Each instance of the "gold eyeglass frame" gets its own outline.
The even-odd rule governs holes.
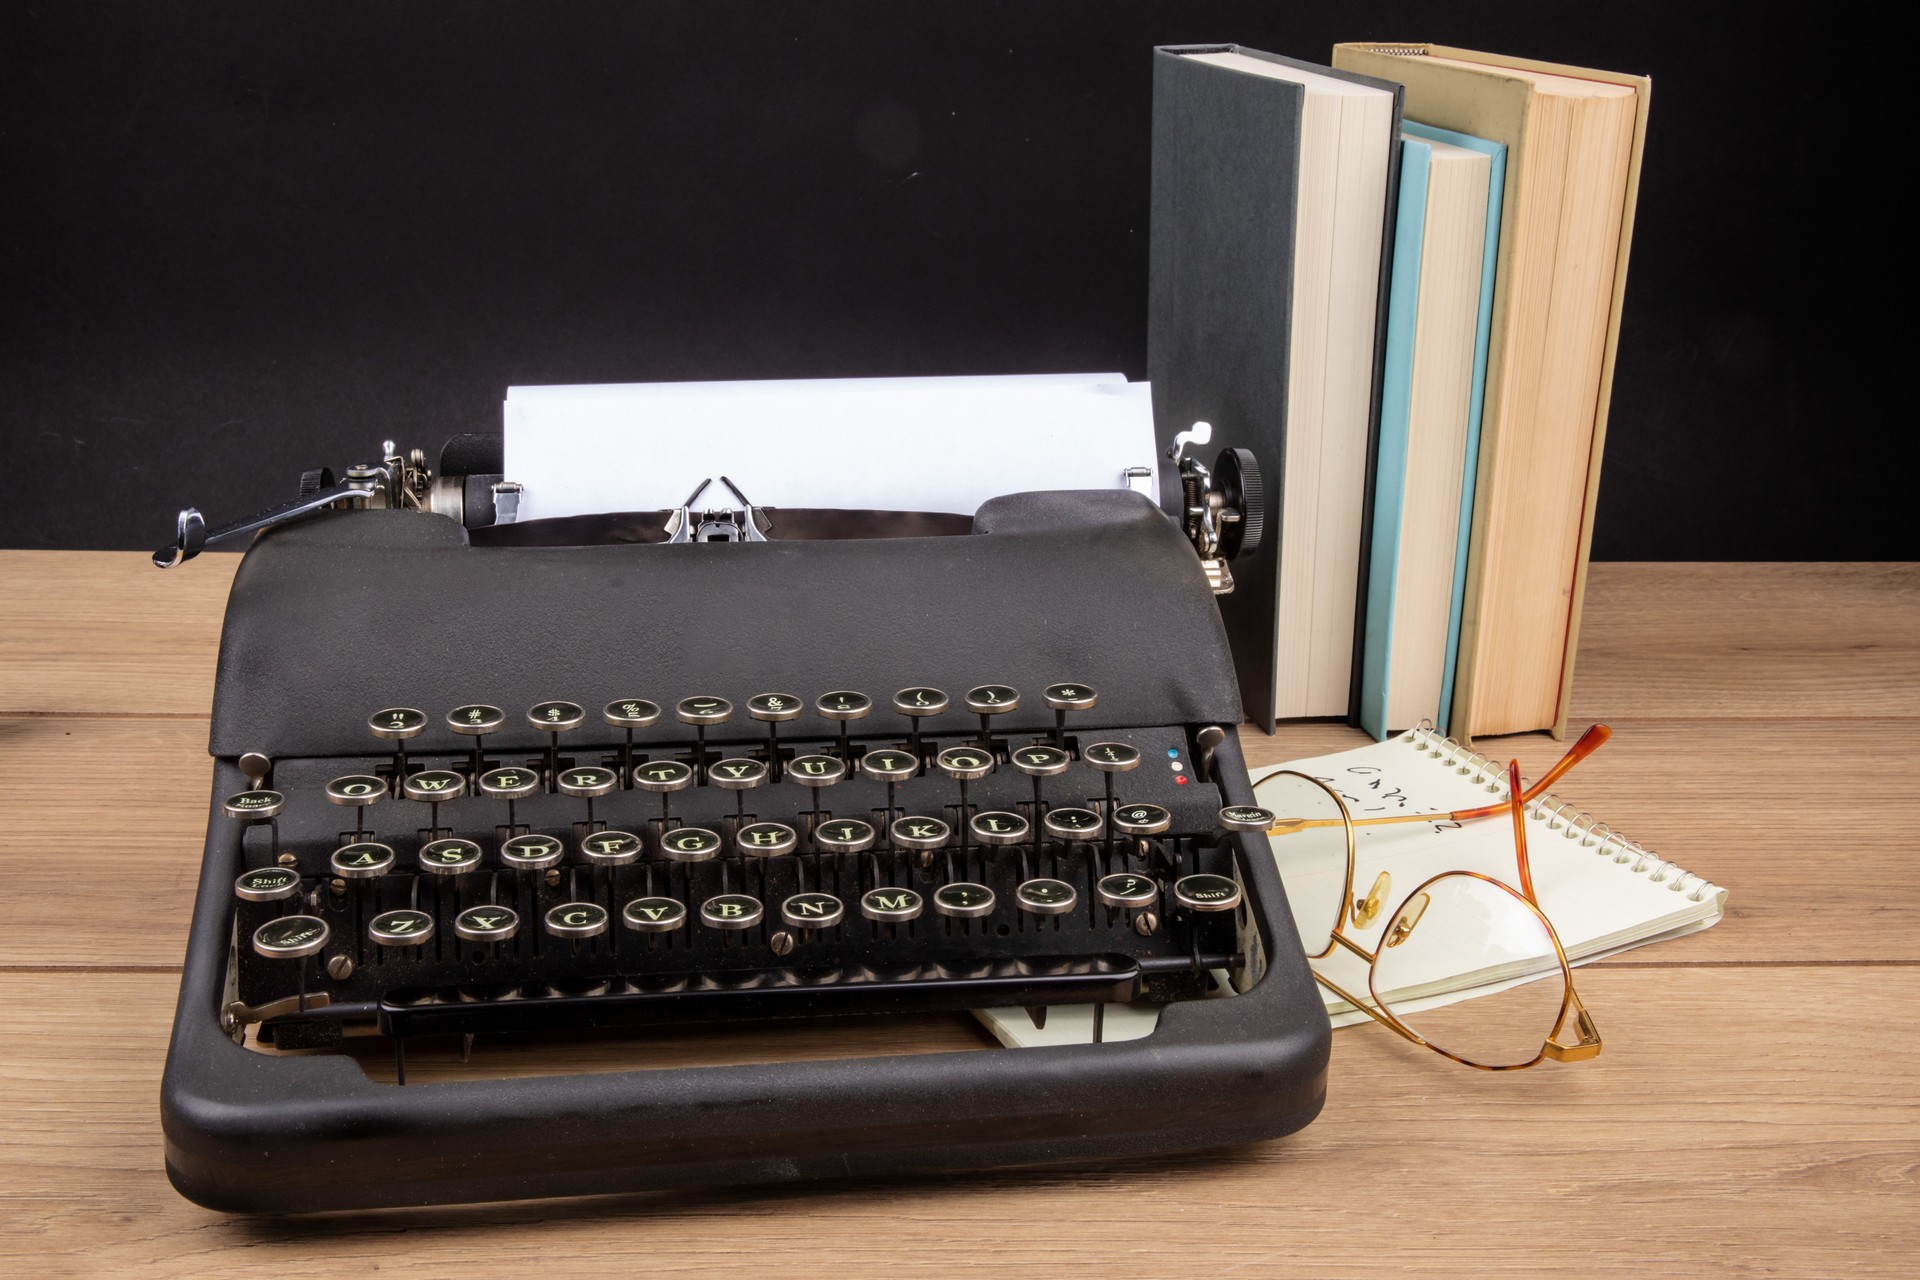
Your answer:
[[[1577,1063],[1599,1055],[1604,1041],[1575,989],[1570,965],[1559,937],[1535,899],[1524,826],[1525,804],[1611,735],[1606,726],[1597,724],[1533,787],[1523,792],[1516,760],[1509,763],[1509,800],[1497,805],[1449,814],[1402,815],[1365,821],[1369,825],[1407,821],[1462,820],[1511,812],[1522,890],[1486,874],[1465,870],[1443,872],[1422,882],[1393,908],[1379,948],[1371,952],[1344,933],[1349,919],[1361,929],[1381,914],[1382,899],[1390,886],[1390,876],[1383,870],[1366,898],[1355,898],[1356,851],[1355,822],[1340,796],[1320,780],[1292,770],[1280,770],[1259,780],[1290,775],[1321,789],[1338,808],[1345,841],[1345,876],[1337,913],[1326,948],[1307,956],[1309,961],[1323,960],[1342,947],[1367,963],[1369,1000],[1357,997],[1315,969],[1312,974],[1319,983],[1401,1037],[1466,1066],[1485,1071],[1522,1070],[1548,1060]],[[1558,1014],[1538,1053],[1524,1063],[1488,1064],[1468,1059],[1426,1039],[1392,1012],[1377,990],[1377,969],[1379,952],[1403,939],[1426,908],[1428,888],[1440,881],[1457,877],[1478,879],[1510,895],[1538,920],[1552,943],[1564,986]],[[1278,819],[1266,832],[1270,837],[1333,824],[1333,819]],[[1578,1038],[1569,1043],[1561,1039],[1571,1014]],[[1421,905],[1410,919],[1404,914],[1417,899]]]

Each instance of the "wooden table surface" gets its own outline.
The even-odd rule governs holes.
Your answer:
[[[379,1268],[440,1275],[615,1273],[859,1274],[1011,1264],[1033,1274],[1583,1274],[1913,1274],[1920,1263],[1920,787],[1920,565],[1595,565],[1573,719],[1609,721],[1617,737],[1558,790],[1731,893],[1728,917],[1711,931],[1584,968],[1579,984],[1607,1039],[1598,1061],[1497,1075],[1461,1069],[1369,1025],[1337,1032],[1326,1112],[1293,1138],[1210,1154],[898,1182],[846,1182],[272,1220],[227,1218],[187,1203],[165,1181],[157,1098],[210,785],[206,723],[221,609],[235,558],[215,555],[162,575],[136,554],[0,552],[0,771],[8,779],[0,851],[0,1275],[325,1275]],[[885,1030],[715,1034],[648,1046],[646,1065],[834,1055],[848,1040],[895,1052],[980,1045],[978,1029],[961,1017],[916,1019]],[[1254,764],[1360,743],[1344,726],[1310,725],[1245,736]],[[1537,775],[1558,747],[1537,734],[1493,743]]]

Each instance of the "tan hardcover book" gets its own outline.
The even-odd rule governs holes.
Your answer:
[[[1344,44],[1334,47],[1334,67],[1404,84],[1406,118],[1503,142],[1509,149],[1471,547],[1450,729],[1457,736],[1564,729],[1577,644],[1650,89],[1649,79],[1425,44]]]

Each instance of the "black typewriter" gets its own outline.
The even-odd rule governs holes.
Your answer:
[[[555,529],[508,523],[512,494],[485,439],[460,438],[431,473],[418,455],[308,478],[288,506],[214,533],[190,510],[157,563],[177,563],[219,537],[255,532],[226,610],[210,744],[216,763],[208,838],[162,1097],[168,1173],[185,1196],[220,1210],[289,1212],[972,1168],[1238,1144],[1296,1130],[1322,1106],[1330,1033],[1263,837],[1234,732],[1242,711],[1213,595],[1230,556],[1258,536],[1244,512],[1250,461],[1223,457],[1224,484],[1187,460],[1178,519],[1128,490],[1009,494],[952,528],[922,521],[891,537],[883,519],[735,508]],[[492,1038],[943,1010],[1014,1009],[1037,1024],[1061,1004],[1095,1008],[1090,1042],[1020,1049],[406,1085],[407,1046],[459,1042],[481,1074]],[[1163,1006],[1151,1035],[1109,1041],[1100,1010],[1144,1001]],[[346,1048],[390,1052],[393,1071],[377,1083]]]

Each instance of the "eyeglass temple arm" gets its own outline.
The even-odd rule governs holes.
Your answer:
[[[1530,802],[1546,792],[1549,787],[1612,737],[1610,726],[1596,723],[1590,727],[1550,770],[1523,793],[1514,791],[1523,803]],[[1449,820],[1462,821],[1494,816],[1508,809],[1507,801],[1496,804],[1448,814]]]
[[[1576,1062],[1589,1060],[1598,1056],[1603,1049],[1603,1042],[1595,1024],[1569,981],[1569,1012],[1574,1013],[1578,1039],[1574,1044],[1567,1044],[1551,1036],[1542,1048],[1546,1057],[1559,1062]],[[1556,1035],[1561,1028],[1555,1027]],[[1561,1026],[1566,1023],[1563,1017]]]
[[[1525,829],[1525,802],[1521,792],[1519,768],[1517,760],[1511,760],[1508,767],[1509,781],[1509,791],[1515,849],[1521,890],[1528,902],[1538,907],[1538,902],[1531,876],[1530,860]]]

